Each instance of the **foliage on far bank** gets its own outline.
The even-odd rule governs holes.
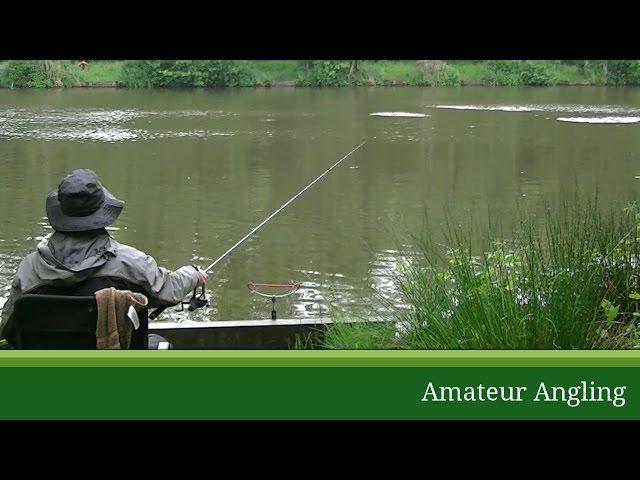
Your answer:
[[[310,61],[306,62],[298,79],[298,83],[303,86],[320,87],[341,87],[348,86],[352,81],[349,75],[351,62],[346,60],[321,60],[319,61]]]
[[[121,74],[124,61],[116,60],[118,61],[92,61],[83,69],[77,68],[79,81],[90,84],[108,84],[117,85],[121,83]]]
[[[10,88],[46,88],[67,87],[73,85],[77,80],[77,75],[74,70],[75,66],[70,61],[52,60],[9,60],[4,66],[2,73],[3,83]]]
[[[617,60],[609,62],[608,69],[608,75],[607,79],[609,84],[616,85],[640,85],[640,61],[626,60]]]
[[[125,62],[122,68],[122,81],[125,85],[134,88],[173,87],[218,87],[227,86],[231,87],[254,86],[256,80],[251,70],[241,62],[218,60],[205,61],[201,60],[137,60]]]
[[[211,60],[156,60],[110,61],[90,60],[83,70],[75,61],[17,61],[0,62],[0,87],[19,88],[46,88],[98,83],[123,85],[134,88],[175,87],[234,87],[269,86],[281,84],[315,87],[382,86],[406,85],[411,86],[448,86],[469,85],[502,86],[600,85],[624,86],[640,85],[640,60],[473,60],[469,61],[405,60],[248,60],[233,61]]]
[[[498,60],[487,62],[488,71],[488,75],[483,79],[492,85],[505,86],[550,86],[555,84],[551,62],[541,61],[519,60],[513,61]]]
[[[406,61],[366,61],[344,60],[301,61],[302,69],[298,77],[298,84],[302,86],[317,87],[375,86],[400,85],[429,86],[458,86],[460,82],[458,71],[453,67],[442,61],[408,62]]]
[[[524,218],[509,238],[489,234],[480,254],[471,252],[471,235],[452,227],[446,231],[445,246],[436,243],[427,228],[417,240],[419,254],[417,259],[408,260],[396,279],[408,308],[391,307],[393,323],[372,322],[353,325],[339,322],[330,328],[324,343],[325,348],[383,348],[438,349],[619,349],[640,348],[640,276],[638,268],[640,259],[640,211],[635,204],[623,210],[602,212],[594,204],[583,207],[568,206],[553,212],[547,210],[544,229],[531,217]]]

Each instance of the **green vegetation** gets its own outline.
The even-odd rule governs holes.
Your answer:
[[[133,88],[174,87],[233,87],[266,86],[282,84],[317,87],[376,86],[410,85],[415,86],[447,86],[470,85],[500,86],[605,85],[640,85],[640,61],[634,60],[552,60],[490,60],[484,61],[388,60],[242,60],[238,61],[166,60],[102,61],[92,60],[84,71],[73,61],[8,61],[0,65],[0,86],[18,88],[42,88],[91,84],[116,84]]]
[[[640,212],[635,204],[621,211],[600,212],[595,203],[579,209],[577,203],[553,213],[547,208],[544,229],[536,224],[534,217],[524,217],[508,240],[489,232],[485,246],[475,255],[469,247],[471,235],[450,226],[445,233],[445,247],[435,242],[428,227],[415,241],[419,248],[419,257],[405,263],[397,279],[404,301],[411,308],[403,309],[391,306],[394,322],[385,325],[375,322],[349,324],[340,322],[329,328],[323,347],[328,348],[494,349],[601,349],[640,348],[640,276],[637,269],[640,256]]]
[[[488,62],[468,61],[454,61],[456,62],[451,62],[452,66],[457,69],[463,85],[486,85],[486,79],[489,75]]]
[[[323,61],[309,61],[301,72],[299,79],[299,84],[303,86],[320,87],[342,87],[347,86],[353,81],[350,77],[350,61],[340,60]]]
[[[81,82],[90,83],[119,83],[121,80],[121,74],[124,61],[91,61],[86,69],[77,68],[78,72],[78,78]]]
[[[418,80],[420,73],[416,67],[415,62],[405,61],[363,61],[360,67],[360,72],[366,85],[391,85],[399,83],[397,82],[411,83]]]
[[[487,62],[488,75],[483,79],[491,85],[506,86],[549,86],[555,84],[556,80],[553,73],[552,62],[540,61],[509,61],[500,60]]]
[[[244,61],[245,66],[250,70],[256,79],[256,84],[260,86],[268,86],[276,82],[296,81],[299,73],[299,65],[297,61],[281,60],[265,61],[259,60],[257,61]]]
[[[640,62],[627,60],[610,61],[608,80],[609,83],[617,85],[636,85],[640,84]]]
[[[74,65],[70,61],[50,60],[11,60],[4,63],[1,75],[2,79],[1,83],[12,88],[50,88],[70,86],[76,82],[77,78]]]
[[[136,61],[126,61],[122,68],[122,82],[127,86],[137,88],[144,87],[148,88],[155,87],[215,87],[228,86],[235,87],[255,85],[255,78],[247,65],[241,62],[217,60],[208,61],[196,60],[180,60],[176,61],[156,60],[140,60]]]

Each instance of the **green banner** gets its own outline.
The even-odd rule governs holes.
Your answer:
[[[168,351],[58,351],[54,352],[0,351],[0,419],[640,419],[640,352],[628,351],[429,351]]]

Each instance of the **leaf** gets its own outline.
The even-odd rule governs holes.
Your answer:
[[[640,300],[640,293],[631,293],[629,296],[630,299],[636,300]]]
[[[609,301],[605,299],[602,301],[601,305],[607,318],[607,323],[611,323],[615,320],[618,315],[619,311],[619,306],[615,306]]]

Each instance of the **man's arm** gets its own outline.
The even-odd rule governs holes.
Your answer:
[[[200,284],[206,280],[206,275],[192,266],[184,266],[174,271],[158,266],[155,260],[150,256],[131,247],[127,247],[118,254],[127,272],[128,277],[143,288],[156,300],[162,303],[172,305],[179,303]]]

